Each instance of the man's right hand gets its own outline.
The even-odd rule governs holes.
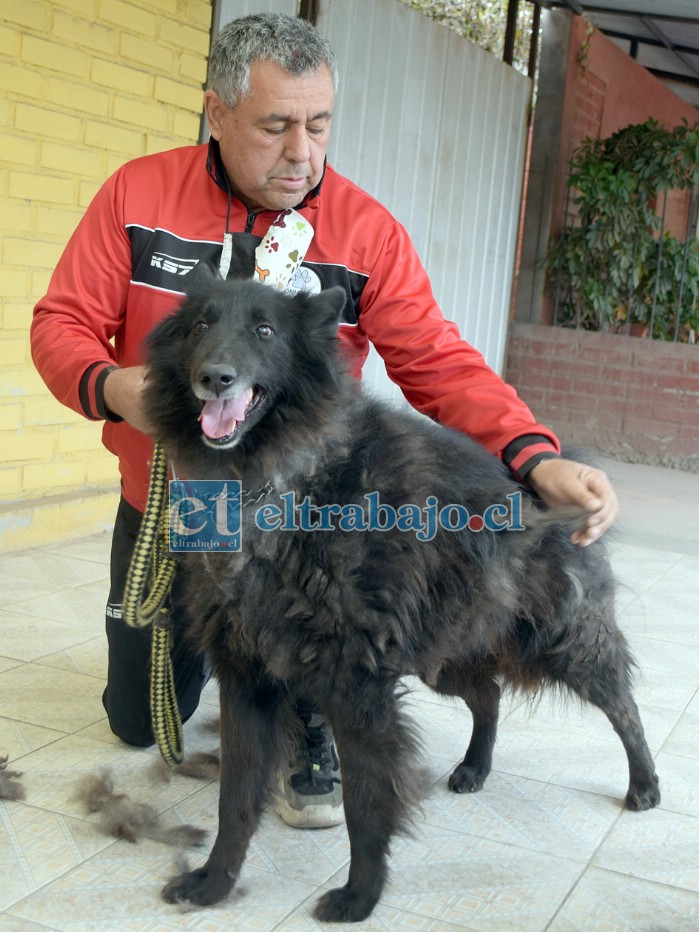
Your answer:
[[[145,414],[143,403],[143,392],[145,385],[145,366],[140,366],[114,369],[108,375],[104,383],[104,398],[105,404],[109,411],[125,420],[138,430],[148,435],[152,434],[152,428]]]

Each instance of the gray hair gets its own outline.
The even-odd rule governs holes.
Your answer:
[[[318,29],[303,19],[276,13],[258,13],[239,18],[228,23],[217,35],[212,45],[209,63],[208,88],[216,92],[228,106],[234,107],[250,93],[250,67],[258,60],[270,60],[295,77],[307,72],[315,72],[325,64],[330,69],[335,90],[337,90],[338,78],[335,55],[327,40]]]

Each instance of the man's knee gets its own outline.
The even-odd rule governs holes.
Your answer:
[[[108,721],[112,732],[119,738],[127,744],[136,747],[150,747],[155,743],[149,711],[147,714],[134,713],[133,708],[120,707],[118,703],[111,703],[108,692],[105,688],[103,696],[103,704],[107,713]]]

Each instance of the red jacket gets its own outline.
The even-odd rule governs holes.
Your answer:
[[[279,212],[267,210],[252,214],[230,194],[215,144],[192,146],[134,160],[120,168],[100,189],[68,244],[51,280],[48,293],[35,307],[31,333],[34,364],[57,399],[92,420],[106,419],[102,442],[119,458],[124,498],[139,510],[145,507],[152,441],[105,409],[103,383],[112,367],[143,364],[143,341],[156,322],[179,305],[186,273],[201,259],[219,263],[225,231],[233,233],[234,265],[252,263],[253,250]],[[328,166],[321,183],[298,208],[316,230],[300,272],[319,287],[342,284],[349,295],[339,333],[358,376],[372,342],[384,360],[389,374],[415,408],[442,423],[468,433],[522,476],[540,459],[560,452],[556,435],[535,420],[517,394],[488,367],[481,355],[461,339],[455,325],[445,321],[434,299],[429,281],[404,228],[374,199]]]

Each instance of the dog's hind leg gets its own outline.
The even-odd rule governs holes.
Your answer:
[[[615,673],[598,670],[592,682],[585,683],[583,689],[576,689],[581,696],[600,708],[605,713],[622,742],[627,756],[629,768],[629,785],[625,801],[626,807],[634,812],[656,807],[660,801],[659,783],[651,754],[646,741],[638,709],[628,686],[615,677]]]
[[[280,703],[278,694],[272,689],[241,674],[240,678],[222,677],[220,683],[221,705],[221,778],[218,834],[208,860],[203,867],[176,877],[165,886],[161,894],[168,903],[189,902],[199,906],[209,906],[223,899],[231,890],[243,863],[250,839],[257,826],[262,808],[269,795],[270,780],[280,756]]]
[[[588,618],[578,630],[578,639],[545,654],[545,663],[556,679],[564,683],[582,698],[600,708],[606,715],[623,744],[629,764],[629,786],[625,801],[627,809],[639,811],[655,807],[660,801],[659,783],[651,754],[646,741],[638,709],[632,695],[630,672],[633,662],[626,642],[613,620],[606,618]]]
[[[627,755],[629,766],[629,786],[625,800],[626,808],[633,811],[641,811],[655,807],[660,803],[660,795],[659,782],[652,757],[648,748],[637,707],[630,693],[623,703],[616,703],[611,709],[600,706],[604,710],[623,744]]]
[[[349,922],[361,921],[369,915],[381,895],[387,876],[387,857],[391,839],[395,833],[407,827],[412,808],[423,795],[422,774],[415,760],[418,743],[413,728],[394,707],[388,716],[388,727],[377,730],[350,726],[339,716],[333,716],[331,722],[337,743],[342,772],[343,799],[351,852],[348,882],[344,887],[331,890],[320,898],[313,914],[322,921]],[[388,704],[396,702],[391,696],[384,701]]]
[[[496,740],[501,689],[489,673],[463,666],[448,666],[441,671],[435,687],[436,691],[444,695],[462,697],[472,714],[473,722],[471,738],[464,758],[449,777],[448,786],[452,791],[459,793],[480,791],[491,770],[494,745]]]

